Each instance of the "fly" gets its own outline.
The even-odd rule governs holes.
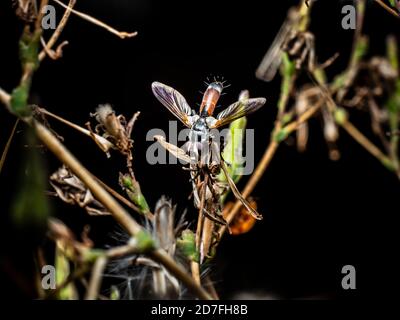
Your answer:
[[[176,90],[164,84],[157,82],[153,82],[152,86],[152,90],[156,98],[177,118],[187,127],[190,129],[189,140],[181,149],[165,141],[163,137],[159,136],[155,137],[161,144],[164,147],[180,159],[190,164],[190,169],[194,190],[198,190],[198,186],[201,182],[196,183],[196,179],[200,174],[207,175],[208,186],[206,192],[209,198],[217,198],[214,181],[215,176],[221,169],[227,177],[228,184],[234,194],[243,204],[250,213],[257,219],[263,218],[256,210],[251,207],[247,201],[240,193],[227,172],[226,166],[220,154],[221,151],[216,142],[212,141],[212,137],[211,130],[219,128],[228,124],[237,119],[252,113],[256,111],[266,103],[266,98],[252,98],[238,101],[232,104],[222,111],[215,117],[214,116],[216,105],[222,93],[224,87],[222,82],[214,81],[208,85],[203,97],[198,114],[190,107],[183,96]],[[225,222],[220,211],[218,211],[216,216],[204,209],[204,213],[209,217],[212,216],[221,223]],[[194,195],[196,207],[200,207],[201,197],[196,191]],[[201,154],[201,158],[194,158],[191,156]],[[208,152],[203,152],[206,146]]]

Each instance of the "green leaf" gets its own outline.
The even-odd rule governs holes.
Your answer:
[[[231,176],[235,183],[238,182],[242,174],[243,164],[243,154],[242,154],[244,142],[245,132],[247,121],[246,116],[236,120],[231,123],[229,128],[229,132],[227,136],[227,143],[223,150],[222,155],[223,159],[229,164],[228,168],[228,172],[230,176]],[[227,182],[225,174],[222,171],[218,176],[218,180],[222,182]]]
[[[283,129],[278,130],[274,135],[273,139],[277,142],[279,143],[283,141],[288,137],[288,133],[286,129],[285,128],[281,128]]]
[[[278,110],[282,113],[284,109],[289,98],[290,92],[292,89],[295,74],[296,70],[295,63],[291,61],[287,53],[285,52],[282,56],[282,62],[280,70],[282,77],[280,98],[278,104]]]
[[[59,248],[59,244],[57,242],[56,249],[55,259],[56,281],[56,285],[58,286],[62,284],[66,280],[70,274],[70,265],[68,260],[64,254],[62,249]],[[58,294],[58,299],[63,300],[76,300],[78,296],[76,289],[73,283],[69,283],[69,284],[60,290]]]
[[[127,174],[123,175],[121,173],[119,181],[120,180],[121,185],[125,190],[127,194],[130,199],[139,209],[142,214],[147,214],[150,210],[149,206],[144,196],[141,191],[139,183],[135,180],[132,179],[130,175]]]
[[[195,237],[195,235],[191,230],[187,229],[183,231],[182,232],[181,237],[177,239],[177,248],[188,260],[196,262],[199,262],[199,257],[200,257],[199,253],[196,248]]]
[[[28,106],[28,101],[30,90],[30,80],[28,80],[22,83],[12,91],[11,97],[11,101],[10,102],[12,111],[19,117],[27,117],[31,115],[31,110]]]
[[[155,242],[150,233],[145,230],[141,230],[134,238],[134,242],[137,247],[138,251],[142,253],[147,252],[153,250],[156,246]]]
[[[39,51],[40,39],[42,33],[41,30],[37,30],[35,33],[31,34],[29,29],[25,29],[19,43],[19,49],[20,59],[23,67],[28,64],[32,64],[33,70],[36,70],[39,66],[39,60],[38,55]]]

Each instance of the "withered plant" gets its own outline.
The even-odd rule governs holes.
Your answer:
[[[77,0],[69,0],[67,5],[58,0],[50,0],[65,9],[63,17],[49,39],[44,39],[41,24],[43,16],[42,9],[49,0],[14,0],[13,6],[24,27],[19,43],[22,72],[19,84],[10,93],[0,88],[0,102],[17,120],[1,158],[0,171],[3,167],[12,138],[19,123],[23,122],[27,125],[30,145],[41,143],[60,160],[60,168],[48,177],[44,175],[40,159],[33,155],[29,161],[33,173],[25,183],[30,186],[29,192],[22,190],[16,210],[21,219],[31,219],[26,215],[35,213],[46,224],[48,237],[54,245],[54,261],[48,261],[40,247],[36,256],[38,280],[37,297],[44,299],[91,299],[186,298],[219,299],[214,286],[209,262],[218,254],[218,244],[225,233],[240,234],[249,231],[259,217],[256,201],[251,197],[254,190],[280,146],[290,135],[295,135],[297,147],[300,152],[307,148],[309,134],[308,125],[312,118],[319,117],[331,160],[336,160],[341,156],[337,144],[343,131],[347,133],[369,153],[400,179],[399,143],[400,91],[399,68],[399,53],[395,37],[387,37],[387,56],[367,57],[369,39],[362,33],[366,0],[356,1],[358,16],[353,49],[347,68],[329,79],[324,70],[334,64],[338,53],[334,51],[327,61],[319,61],[315,46],[318,40],[310,29],[310,14],[315,1],[303,1],[296,7],[289,10],[287,18],[256,72],[256,76],[263,81],[272,81],[280,72],[281,88],[276,118],[268,147],[243,189],[239,191],[236,186],[241,176],[241,165],[235,161],[235,152],[244,143],[242,135],[237,136],[237,132],[246,128],[246,118],[237,119],[230,124],[230,131],[223,149],[212,149],[211,158],[207,167],[199,167],[184,149],[169,143],[161,135],[154,138],[167,150],[186,163],[191,180],[193,203],[199,214],[197,220],[191,221],[173,205],[173,201],[162,195],[155,205],[148,203],[135,175],[134,126],[136,121],[140,121],[139,112],[126,116],[117,114],[110,104],[101,105],[91,114],[85,127],[80,126],[51,112],[42,106],[28,104],[33,75],[45,58],[60,59],[67,41],[58,42],[70,15],[75,15],[108,31],[122,39],[135,37],[136,32],[122,32],[87,14],[74,10]],[[61,135],[54,132],[50,125],[54,121],[59,121],[90,139],[108,157],[121,157],[125,164],[125,172],[115,172],[121,190],[114,190],[83,166],[65,145]],[[55,197],[94,216],[111,215],[121,227],[117,245],[100,249],[90,238],[89,227],[84,227],[81,235],[77,235],[63,222],[49,215],[47,203],[50,197]],[[360,110],[369,114],[373,133],[379,138],[380,146],[374,143],[351,122]],[[39,278],[41,267],[47,264],[55,265],[57,274],[57,288],[49,291],[41,287]],[[397,1],[385,1],[375,1],[394,16],[399,17]],[[248,101],[250,92],[242,91],[238,101]],[[108,279],[115,279],[121,286],[106,285]],[[298,81],[302,74],[308,81]]]

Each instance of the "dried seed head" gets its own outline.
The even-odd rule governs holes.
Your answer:
[[[26,22],[32,22],[36,20],[37,14],[37,4],[36,0],[13,0],[12,4],[15,9],[16,15],[22,20]]]
[[[120,152],[124,155],[128,156],[129,160],[131,160],[131,150],[133,143],[129,136],[130,134],[132,124],[126,124],[126,120],[122,115],[116,116],[115,112],[109,104],[105,104],[99,106],[96,110],[96,114],[92,114],[100,124],[99,126],[96,126],[96,132],[103,131],[103,137],[111,141]]]
[[[95,115],[96,119],[99,123],[103,124],[107,123],[107,121],[108,117],[116,113],[114,111],[111,106],[112,105],[106,104],[103,105],[99,105],[96,109],[96,111]]]
[[[63,166],[50,176],[50,183],[56,192],[58,197],[63,201],[69,204],[77,205],[83,208],[91,215],[108,215],[110,214],[101,203],[94,198],[90,191],[83,182],[70,171],[67,167]]]

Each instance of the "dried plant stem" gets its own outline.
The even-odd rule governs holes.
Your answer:
[[[84,182],[94,195],[112,214],[119,223],[126,228],[129,233],[134,236],[140,232],[142,228],[115,200],[96,180],[90,172],[80,164],[80,163],[60,142],[50,131],[41,124],[36,121],[32,121],[36,132],[39,138],[43,141],[50,151],[52,151],[59,159],[73,171],[80,180]]]
[[[37,107],[37,110],[41,113],[49,116],[59,121],[85,135],[93,139],[103,152],[108,152],[108,150],[114,147],[112,143],[105,138],[93,132],[65,119],[43,108]]]
[[[80,164],[80,163],[48,129],[38,122],[34,120],[29,120],[29,122],[34,128],[37,135],[47,147],[55,155],[68,167],[72,170],[77,177],[81,179],[91,191],[96,198],[106,207],[117,221],[133,236],[137,235],[143,229],[114,199],[96,180],[90,172]],[[156,261],[164,265],[169,271],[195,294],[200,298],[206,300],[211,300],[212,298],[205,289],[198,285],[182,266],[178,264],[165,252],[159,249],[155,249],[148,254]],[[0,100],[10,111],[10,95],[6,92],[0,89]]]
[[[39,123],[34,121],[33,125],[38,136],[53,153],[66,165],[72,170],[77,177],[81,179],[94,195],[112,214],[115,219],[133,236],[137,235],[143,229],[113,198],[95,179],[61,143],[49,130]],[[196,283],[183,267],[179,265],[166,253],[159,249],[149,252],[149,255],[162,264],[174,275],[179,279],[191,290],[202,299],[211,299],[211,296],[200,286]]]
[[[67,278],[60,284],[57,285],[56,289],[53,290],[48,293],[43,299],[48,300],[56,298],[59,292],[65,288],[71,283],[80,278],[88,272],[90,268],[87,264],[79,268],[74,271],[74,272],[69,274]]]
[[[263,156],[261,160],[257,166],[255,170],[242,192],[242,194],[245,199],[250,196],[251,193],[254,189],[260,180],[267,168],[275,154],[279,146],[279,142],[274,139],[273,138],[265,151]],[[302,114],[300,115],[298,119],[290,123],[284,127],[284,129],[287,135],[296,130],[303,123],[307,121],[320,109],[323,104],[322,98],[321,100]],[[234,218],[239,211],[242,206],[242,204],[238,199],[228,214],[226,218],[228,225]],[[222,226],[219,230],[219,237],[221,238],[225,232],[227,228],[226,226]],[[278,132],[281,128],[281,123],[277,120],[275,127],[274,132]]]
[[[363,147],[372,155],[376,158],[383,164],[387,167],[393,169],[392,162],[389,157],[388,157],[377,147],[362,133],[350,122],[346,120],[341,125],[344,130],[356,141]]]
[[[41,61],[45,58],[46,54],[46,53],[51,52],[51,49],[54,45],[58,39],[66,24],[69,18],[71,13],[71,9],[73,8],[76,3],[76,0],[69,0],[68,6],[61,20],[56,29],[42,51],[40,52],[39,57],[39,61]]]
[[[86,293],[85,300],[96,300],[98,296],[102,280],[102,276],[104,272],[104,270],[107,264],[107,258],[104,256],[100,256],[102,257],[97,258],[93,268],[91,277],[88,288]]]
[[[313,116],[314,116],[316,112],[320,109],[324,102],[322,99],[320,101],[308,109],[298,117],[298,119],[290,123],[286,126],[285,125],[284,129],[288,135],[289,134],[298,129],[300,125],[307,121]]]
[[[9,149],[17,128],[19,121],[19,119],[17,119],[13,127],[11,132],[1,156],[0,163],[0,173],[1,173],[7,156],[8,152]]]
[[[41,24],[43,19],[44,13],[42,10],[45,6],[47,6],[49,0],[42,0],[40,6],[40,7],[38,11],[38,15],[35,22],[35,28],[36,30],[40,30],[41,28]]]
[[[132,209],[136,212],[139,213],[141,213],[140,209],[136,206],[130,201],[121,195],[116,191],[110,187],[98,178],[95,175],[94,177],[102,186],[105,190],[106,190],[113,196],[125,205]],[[152,213],[149,213],[149,218],[152,219],[154,218]]]
[[[207,289],[208,287],[208,290],[213,298],[213,299],[218,300],[219,300],[219,297],[217,292],[211,279],[209,275],[206,275],[205,278],[205,284],[204,284]]]
[[[26,118],[20,118],[33,127],[37,136],[55,156],[73,172],[88,188],[92,193],[110,212],[118,223],[122,225],[127,230],[130,235],[134,237],[145,231],[129,214],[100,184],[93,176],[77,159],[47,128],[33,118],[30,117]],[[191,291],[201,299],[212,299],[205,289],[198,285],[186,271],[184,268],[175,261],[164,251],[160,249],[154,248],[149,251],[148,255],[161,264],[186,286]],[[95,298],[99,289],[103,270],[107,261],[107,257],[100,257],[96,262],[88,292],[87,298]],[[120,32],[107,25],[102,22],[87,15],[76,11],[66,6],[58,0],[53,0],[68,10],[86,20],[106,29],[122,38],[135,36],[136,32],[132,33]],[[9,111],[11,111],[11,98],[9,94],[0,88],[0,102],[4,104]],[[34,67],[25,64],[21,82],[30,78],[34,71]],[[37,31],[41,26],[41,19],[37,19],[36,25]],[[47,4],[48,0],[43,0],[40,7]]]
[[[199,285],[201,285],[200,270],[200,266],[199,262],[195,261],[191,261],[191,271],[194,281]],[[204,220],[203,219],[202,217],[198,219],[200,219],[200,220]]]
[[[249,196],[263,175],[268,166],[276,152],[278,148],[279,144],[276,140],[271,140],[271,141],[264,153],[264,154],[256,169],[252,175],[250,179],[243,190],[242,194],[245,199]],[[228,225],[234,218],[239,211],[242,206],[242,204],[238,199],[227,216],[226,219]],[[219,238],[221,238],[227,228],[224,224],[219,230]]]
[[[170,273],[174,275],[180,280],[195,294],[202,299],[207,300],[212,300],[212,296],[203,288],[196,283],[190,275],[186,272],[164,251],[158,249],[153,251],[149,254],[152,259],[157,262],[165,266]]]
[[[203,214],[205,203],[206,190],[208,182],[208,176],[206,173],[203,183],[201,187],[201,197],[197,225],[195,238],[196,246],[196,250],[200,253],[201,238],[204,222],[204,214]],[[196,261],[192,261],[191,263],[191,267],[192,273],[194,280],[198,283],[196,284],[201,285],[200,270],[200,263]]]
[[[120,246],[112,248],[108,250],[107,249],[106,255],[108,259],[113,259],[124,256],[130,254],[137,253],[138,251],[137,247],[134,245],[128,243],[127,245]]]
[[[400,15],[393,9],[390,7],[385,3],[381,0],[375,0],[376,4],[377,3],[387,11],[391,14],[397,18],[399,18],[400,20]]]
[[[10,102],[11,98],[11,96],[5,91],[0,87],[0,102],[1,102],[6,106],[7,110],[11,112]]]
[[[122,39],[126,38],[130,38],[136,36],[137,32],[130,32],[119,31],[110,26],[103,22],[89,15],[75,10],[69,7],[60,1],[58,0],[52,0],[55,2],[66,9],[70,11],[79,17],[102,28],[103,28],[112,33],[116,35]]]
[[[38,107],[37,109],[39,112],[49,116],[59,121],[84,134],[85,135],[90,137],[91,135],[90,131],[77,125],[76,124],[65,119],[43,108]],[[97,138],[101,136],[96,135],[96,139]]]

